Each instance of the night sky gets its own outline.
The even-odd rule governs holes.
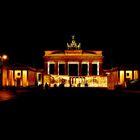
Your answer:
[[[9,63],[21,63],[40,68],[44,67],[43,66],[43,61],[42,57],[45,50],[54,49],[62,50],[66,49],[66,43],[70,40],[71,35],[75,34],[77,39],[81,44],[82,49],[103,50],[105,58],[104,57],[105,66],[106,68],[120,64],[140,64],[139,54],[139,50],[140,42],[139,44],[140,32],[139,26],[140,24],[139,19],[138,8],[134,5],[124,3],[118,4],[113,3],[108,5],[107,3],[99,3],[98,5],[90,3],[73,3],[71,0],[71,3],[61,3],[43,4],[34,3],[22,4],[20,3],[15,5],[12,3],[4,4],[1,9],[1,21],[0,32],[1,36],[0,41],[0,54],[6,53],[9,57]]]

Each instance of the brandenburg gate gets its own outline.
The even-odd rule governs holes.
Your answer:
[[[102,70],[103,58],[102,51],[88,50],[82,50],[81,47],[81,43],[76,44],[78,43],[75,40],[75,36],[72,36],[72,39],[70,43],[67,43],[67,49],[62,51],[63,50],[47,50],[45,51],[44,60],[44,85],[47,84],[53,87],[53,85],[58,86],[63,83],[65,87],[71,87],[69,86],[75,87],[79,86],[83,87],[87,86],[92,87],[96,86],[100,87],[106,87],[107,85],[107,77],[103,77],[103,68]]]

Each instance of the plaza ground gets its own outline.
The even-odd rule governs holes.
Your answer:
[[[7,89],[0,90],[0,102],[14,100],[18,100],[24,98],[26,100],[31,100],[36,99],[40,100],[43,99],[43,100],[48,98],[49,97],[120,97],[124,96],[128,97],[129,96],[131,97],[140,96],[140,90],[129,90],[125,89],[119,90],[108,90],[103,88],[99,89],[101,88],[50,88],[46,90],[38,89],[40,88],[36,88],[34,89],[23,89],[5,90]]]
[[[15,118],[19,118],[17,116],[25,117],[29,118],[28,117],[32,116],[33,119],[37,115],[39,115],[41,119],[44,115],[46,116],[45,120],[48,121],[53,118],[55,120],[59,118],[61,115],[61,119],[66,117],[65,116],[66,114],[73,115],[72,117],[76,117],[76,113],[77,115],[79,111],[82,114],[87,116],[89,112],[92,114],[96,114],[101,112],[105,112],[101,115],[106,115],[107,111],[112,112],[112,111],[117,112],[120,110],[124,111],[129,110],[134,110],[134,108],[136,108],[140,106],[139,98],[140,96],[140,91],[121,90],[115,91],[103,89],[83,88],[52,88],[47,90],[37,89],[25,89],[5,90],[1,90],[0,93],[0,110],[1,114],[5,114],[5,112],[10,112],[10,117],[12,115],[11,114],[15,114]]]

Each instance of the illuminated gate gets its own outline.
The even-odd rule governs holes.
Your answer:
[[[76,44],[78,43],[75,40],[75,36],[72,36],[72,40],[70,44],[68,41],[67,46],[67,50],[46,50],[44,54],[44,87],[45,85],[45,84],[49,84],[52,88],[55,83],[58,87],[62,82],[64,85],[64,87],[90,87],[106,87],[107,80],[103,75],[103,71],[102,67],[103,59],[102,51],[88,50],[82,50],[81,47],[81,43]],[[48,80],[50,75],[51,79],[52,80]]]

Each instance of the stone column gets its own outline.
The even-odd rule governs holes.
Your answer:
[[[65,75],[68,75],[68,62],[65,62]]]
[[[47,62],[47,74],[50,74],[50,64],[51,63]]]
[[[89,77],[89,63],[87,63],[87,74]]]
[[[29,87],[29,72],[27,68],[27,81]]]
[[[79,68],[78,72],[79,70],[78,76],[81,76],[82,74],[82,64],[83,63],[79,62]]]
[[[15,70],[13,70],[13,75],[14,87],[15,85]]]
[[[9,86],[9,69],[7,69],[7,86]]]
[[[89,76],[93,75],[92,74],[92,62],[89,62]]]
[[[23,70],[21,70],[21,77],[20,86],[24,86],[23,85]],[[22,82],[22,85],[21,84]]]
[[[102,75],[103,73],[102,63],[100,61],[99,66],[99,75]]]
[[[48,62],[44,62],[44,73],[45,75],[48,74]]]

